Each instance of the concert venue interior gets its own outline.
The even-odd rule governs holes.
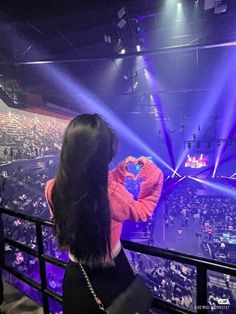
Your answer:
[[[10,283],[36,302],[46,306],[43,291],[29,284],[28,277],[39,285],[44,268],[47,280],[45,289],[60,296],[62,292],[63,269],[50,262],[50,258],[42,262],[39,256],[10,241],[15,241],[33,250],[39,249],[36,239],[37,230],[34,222],[7,214],[7,210],[26,215],[49,220],[49,212],[44,193],[45,183],[56,175],[63,133],[70,119],[80,113],[100,113],[112,126],[119,136],[119,148],[111,169],[127,156],[147,156],[163,170],[164,184],[161,199],[151,218],[146,222],[125,222],[122,239],[161,249],[154,254],[127,250],[127,255],[134,270],[144,276],[163,312],[154,307],[152,313],[236,313],[236,278],[232,273],[236,263],[236,0],[162,0],[36,1],[19,0],[14,1],[1,1],[0,8],[1,39],[0,44],[0,197],[5,239],[5,262],[3,268],[4,281]],[[58,250],[52,227],[44,225],[42,229],[44,255],[56,258],[64,262],[69,261],[66,252]],[[210,261],[226,268],[222,273],[215,268],[209,268],[205,275],[206,304],[199,304],[202,296],[199,287],[198,267],[194,258],[209,267]],[[127,178],[126,187],[137,199],[141,182]],[[49,295],[49,305],[51,313],[62,313],[60,300]],[[185,263],[174,259],[174,255],[190,257]],[[141,168],[131,165],[130,172],[137,173]],[[173,255],[157,255],[168,250]]]

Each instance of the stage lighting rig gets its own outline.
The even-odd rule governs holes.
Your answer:
[[[236,137],[232,138],[220,139],[214,139],[202,138],[201,140],[197,139],[193,139],[185,140],[184,143],[185,147],[187,146],[189,149],[195,145],[197,149],[203,148],[204,147],[210,149],[214,147],[215,145],[218,147],[222,144],[224,144],[228,146],[230,146],[235,143],[236,143]]]

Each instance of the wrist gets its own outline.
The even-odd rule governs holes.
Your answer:
[[[116,181],[122,184],[124,184],[125,176],[125,172],[124,174],[123,168],[120,164],[119,166],[112,170],[112,173],[115,180]]]
[[[158,169],[157,167],[154,163],[148,162],[146,162],[142,167],[137,177],[138,178],[142,178],[146,180],[147,179],[151,176],[153,175],[154,172],[155,174]]]

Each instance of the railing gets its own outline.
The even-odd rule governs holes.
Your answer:
[[[20,250],[38,258],[39,262],[40,280],[40,284],[21,273],[12,267],[9,266],[4,263],[3,268],[8,272],[21,280],[42,293],[42,303],[44,311],[44,314],[50,314],[49,307],[48,297],[49,297],[62,304],[62,297],[59,295],[54,293],[47,288],[46,267],[45,263],[47,262],[65,269],[66,263],[60,260],[45,254],[44,253],[42,231],[42,226],[53,228],[54,224],[50,221],[46,221],[37,217],[28,216],[8,209],[1,208],[0,215],[4,214],[30,222],[34,223],[36,227],[36,232],[37,250],[29,247],[16,241],[9,239],[4,236],[4,244],[8,244]]]
[[[143,254],[178,262],[196,267],[197,275],[197,289],[196,312],[187,309],[183,309],[174,305],[159,299],[155,298],[153,303],[153,307],[167,312],[168,313],[207,313],[208,305],[207,280],[207,272],[208,270],[231,275],[236,277],[236,268],[227,264],[222,262],[218,262],[185,254],[150,246],[140,244],[128,241],[122,241],[122,244],[125,249]],[[46,267],[45,263],[47,262],[62,268],[66,268],[66,263],[48,255],[44,254],[42,231],[42,226],[53,228],[55,226],[52,222],[43,220],[39,218],[25,215],[8,209],[0,208],[0,215],[4,214],[10,216],[28,221],[34,223],[36,227],[37,250],[30,248],[25,245],[11,239],[4,237],[4,243],[8,244],[38,258],[39,262],[40,276],[41,281],[40,284],[21,273],[12,267],[9,266],[4,263],[3,268],[8,272],[21,280],[42,293],[42,303],[44,311],[44,314],[50,314],[49,303],[49,298],[50,298],[62,304],[62,297],[47,288]]]

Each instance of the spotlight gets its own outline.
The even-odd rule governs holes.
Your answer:
[[[136,51],[139,52],[141,51],[141,46],[140,45],[136,45]]]
[[[120,50],[120,54],[125,54],[126,53],[126,49],[124,48],[123,48]]]

